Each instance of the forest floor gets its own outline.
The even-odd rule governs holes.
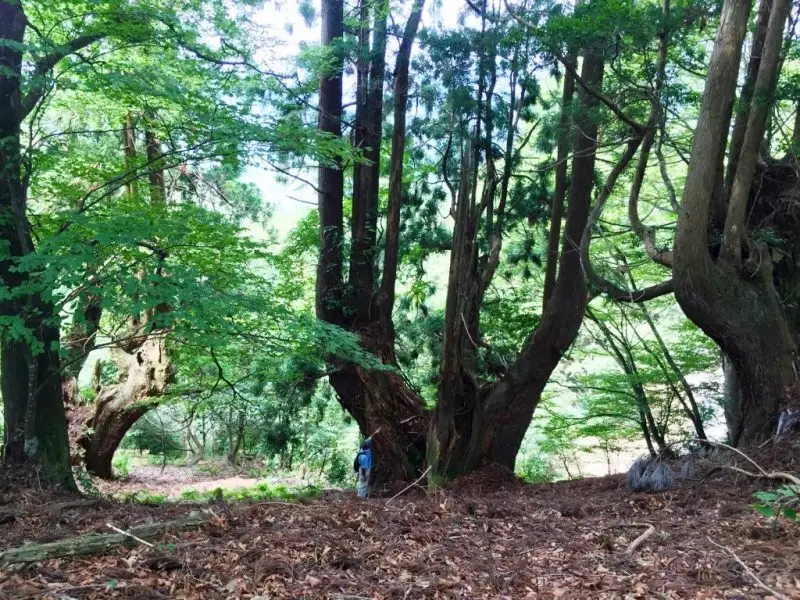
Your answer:
[[[136,495],[163,496],[169,499],[180,499],[184,493],[193,491],[201,493],[210,492],[216,489],[231,490],[251,487],[263,482],[270,486],[280,485],[293,489],[300,489],[309,483],[297,475],[257,476],[245,469],[227,466],[223,461],[202,463],[192,466],[170,464],[158,465],[137,461],[132,464],[127,477],[111,481],[93,480],[94,484],[102,494],[123,498]]]
[[[136,542],[94,556],[50,559],[0,571],[0,599],[178,598],[184,599],[257,599],[276,598],[348,600],[441,598],[700,599],[800,598],[800,525],[766,519],[754,513],[752,493],[767,484],[730,472],[656,494],[631,494],[622,475],[551,484],[525,485],[499,468],[486,468],[426,497],[419,489],[393,499],[358,500],[352,492],[325,492],[322,497],[296,502],[177,504],[148,505],[102,501],[77,505],[68,498],[21,490],[7,491],[0,515],[0,549],[14,548],[28,542],[49,542],[91,532],[109,533],[108,524],[124,529],[147,522],[177,519],[197,510],[211,520],[196,530],[167,532],[151,546]],[[656,531],[630,553],[625,549],[652,524]],[[756,578],[776,592],[773,596],[758,586]]]

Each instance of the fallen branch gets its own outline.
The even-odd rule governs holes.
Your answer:
[[[128,532],[108,534],[90,534],[42,544],[29,544],[0,553],[0,566],[38,562],[46,559],[70,556],[83,556],[103,553],[116,547],[131,544],[134,539],[142,543],[145,538],[154,538],[159,537],[171,530],[183,530],[196,527],[211,521],[210,515],[194,513],[183,519],[172,521],[143,525],[130,528]]]
[[[655,533],[655,528],[652,524],[644,523],[634,523],[630,526],[639,527],[648,527],[640,536],[638,536],[635,540],[629,544],[625,551],[626,554],[631,554],[651,536]]]
[[[730,450],[738,454],[753,465],[759,472],[755,473],[750,472],[735,466],[725,466],[726,469],[746,475],[755,478],[761,478],[788,481],[796,485],[800,485],[800,478],[790,473],[773,471],[769,472],[764,469],[750,457],[740,450],[724,443],[707,440],[693,439],[691,441],[709,444]]]
[[[763,475],[767,472],[751,458],[745,454],[745,453],[738,449],[722,442],[718,442],[709,440],[703,440],[696,438],[691,438],[690,441],[692,441],[704,444],[708,444],[727,449],[732,451],[738,454],[758,469]]]
[[[753,473],[735,466],[725,466],[724,468],[728,470],[754,478],[787,481],[795,485],[800,486],[800,479],[795,476],[788,473],[782,472]]]
[[[420,482],[421,480],[425,478],[428,473],[431,469],[430,465],[422,474],[419,478],[412,483],[407,486],[402,490],[396,494],[386,502],[386,506],[392,501]]]
[[[738,556],[731,548],[722,545],[716,542],[707,536],[707,539],[715,546],[727,552],[744,570],[747,575],[750,576],[759,587],[773,596],[778,600],[788,600],[788,597],[774,590],[761,581],[756,575]]]
[[[155,545],[140,538],[128,532],[118,528],[107,522],[107,527],[120,534],[128,536],[132,539],[140,543],[149,547],[155,547]]]
[[[109,503],[106,500],[95,498],[89,499],[82,499],[67,501],[48,506],[48,509],[54,512],[62,512],[62,511],[80,508],[82,509],[101,506]]]

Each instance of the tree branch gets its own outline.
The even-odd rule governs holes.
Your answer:
[[[618,178],[626,168],[636,153],[642,141],[642,137],[636,137],[629,141],[627,148],[610,173],[590,215],[581,240],[580,250],[581,264],[588,281],[599,288],[613,299],[626,302],[642,302],[673,292],[672,280],[641,290],[626,290],[599,275],[593,268],[590,258],[591,233],[599,220],[608,199]]]
[[[671,250],[657,250],[654,229],[644,225],[640,218],[638,207],[640,194],[647,168],[651,149],[655,140],[657,125],[660,120],[661,111],[660,98],[666,76],[666,67],[669,38],[669,31],[663,27],[659,31],[659,54],[657,65],[655,85],[651,99],[651,107],[647,123],[647,127],[641,146],[641,150],[630,192],[628,206],[629,221],[634,233],[642,242],[648,256],[656,263],[671,269],[673,259]],[[664,0],[663,12],[665,21],[669,20],[670,0]]]
[[[594,89],[585,82],[578,73],[574,65],[570,63],[570,57],[557,56],[558,60],[573,77],[576,82],[589,94],[598,100],[613,112],[616,117],[628,125],[635,133],[640,134],[644,131],[645,127],[624,113],[621,107],[610,98],[601,92]]]
[[[57,48],[52,52],[44,56],[36,62],[31,80],[31,86],[21,102],[19,119],[20,123],[33,109],[44,95],[46,88],[45,79],[59,61],[103,38],[103,34],[94,33],[80,36]]]

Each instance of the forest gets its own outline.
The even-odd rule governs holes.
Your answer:
[[[0,488],[0,598],[776,598],[800,598],[800,380],[800,4],[777,0],[0,0],[0,396],[3,408]]]

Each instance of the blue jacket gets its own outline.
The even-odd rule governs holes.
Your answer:
[[[360,468],[367,470],[371,468],[372,464],[372,449],[368,448],[360,451],[358,455],[358,463]]]

